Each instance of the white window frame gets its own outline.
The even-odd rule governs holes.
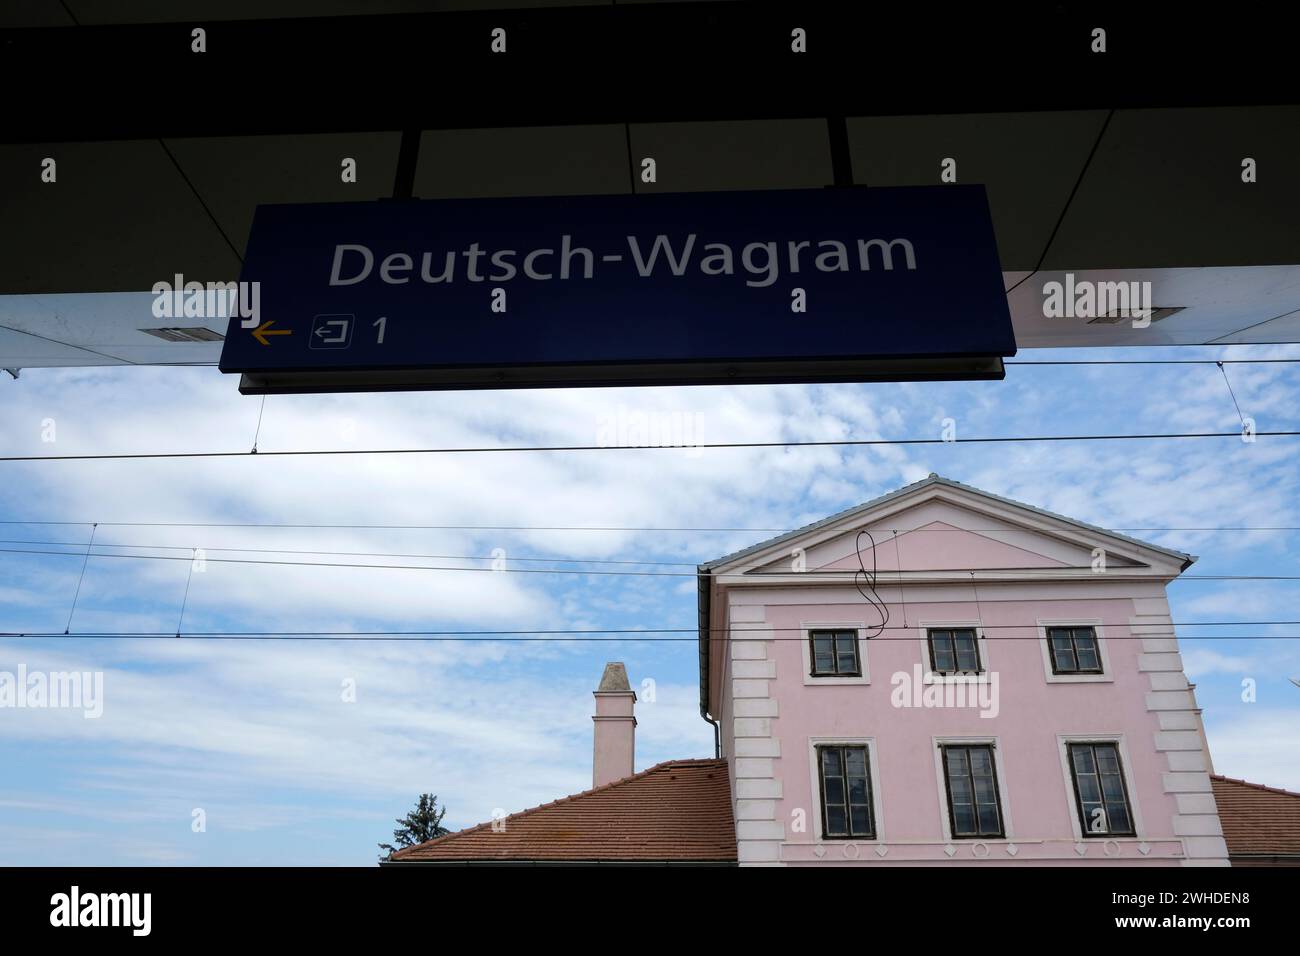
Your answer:
[[[987,638],[981,621],[970,619],[951,621],[924,621],[918,623],[923,679],[924,684],[988,684],[992,667],[989,655]],[[982,670],[974,675],[963,673],[945,675],[934,672],[931,668],[929,633],[930,629],[956,629],[959,628],[971,628],[975,630],[977,650]]]
[[[803,667],[803,684],[807,686],[863,685],[870,684],[870,677],[867,653],[867,640],[864,635],[866,626],[864,622],[805,622],[800,624]],[[856,634],[856,644],[861,676],[812,676],[811,639],[811,631],[824,629],[847,630],[854,630]]]
[[[1067,806],[1075,840],[1081,842],[1085,840],[1099,842],[1106,840],[1135,843],[1147,841],[1147,832],[1143,821],[1133,773],[1133,765],[1124,733],[1113,732],[1057,734],[1057,741]],[[1079,806],[1076,800],[1073,775],[1069,760],[1069,747],[1070,743],[1115,743],[1120,755],[1122,774],[1134,826],[1135,835],[1118,836],[1093,834],[1085,837],[1080,822]]]
[[[880,770],[875,737],[817,736],[808,738],[808,761],[810,773],[811,794],[810,831],[814,843],[825,845],[855,843],[885,843],[885,824],[880,787]],[[823,837],[821,778],[817,746],[862,746],[867,749],[868,757],[871,804],[876,834],[873,839],[855,837],[827,839]]]
[[[984,842],[1001,843],[1014,841],[1014,831],[1010,806],[1010,797],[1006,785],[1007,778],[1003,761],[1003,749],[999,737],[992,735],[979,736],[937,736],[932,738],[941,823],[945,843],[958,842],[964,844]],[[999,801],[999,811],[1003,825],[1004,836],[998,837],[976,837],[968,836],[954,837],[952,833],[946,783],[946,768],[943,761],[943,745],[984,745],[992,748]]]
[[[1101,620],[1094,618],[1064,618],[1062,619],[1037,619],[1037,625],[1045,678],[1048,683],[1112,683],[1114,679],[1109,657],[1105,633]],[[1083,626],[1092,627],[1096,636],[1098,651],[1102,666],[1102,674],[1055,674],[1053,670],[1048,635],[1048,627],[1080,627]]]

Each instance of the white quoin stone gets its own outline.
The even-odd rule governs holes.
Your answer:
[[[734,723],[734,733],[737,738],[748,737],[767,738],[771,736],[771,720],[767,718],[737,718]]]
[[[737,738],[735,742],[735,753],[737,757],[777,757],[781,756],[779,740],[769,737],[755,737],[753,738]]]
[[[1167,753],[1168,764],[1170,771],[1208,771],[1204,750],[1199,749],[1172,750]]]
[[[780,799],[783,795],[782,781],[774,779],[751,779],[736,780],[736,796],[738,800],[747,799],[762,799],[773,800]]]
[[[1213,792],[1209,776],[1204,772],[1170,772],[1162,774],[1162,783],[1164,791],[1168,793],[1175,793]]]
[[[754,698],[735,700],[734,705],[734,716],[738,718],[752,718],[761,717],[772,718],[778,716],[778,702],[774,699]],[[1182,728],[1170,728],[1174,729],[1184,729]]]
[[[763,679],[734,679],[732,683],[733,697],[738,698],[765,698],[769,697],[768,688],[768,681]]]

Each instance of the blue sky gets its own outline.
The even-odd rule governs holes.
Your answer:
[[[801,525],[936,472],[999,494],[1107,527],[1300,526],[1300,439],[1264,437],[1252,444],[1230,440],[505,454],[0,463],[0,630],[60,636],[0,639],[0,669],[103,671],[104,715],[87,720],[77,711],[0,709],[0,864],[368,864],[421,790],[439,793],[456,828],[584,789],[590,782],[591,694],[606,660],[622,660],[640,687],[637,765],[712,752],[712,729],[699,718],[696,647],[688,640],[351,642],[76,638],[88,632],[175,633],[190,561],[91,557],[65,638],[89,527],[22,521],[777,528]],[[944,418],[954,418],[959,436],[1238,430],[1240,422],[1216,366],[1012,367],[1004,383],[767,386],[269,397],[258,442],[261,449],[638,442],[638,427],[661,422],[684,442],[938,437]],[[234,553],[219,548],[487,557],[503,548],[507,568],[656,571],[655,576],[367,569],[215,563],[190,576],[183,631],[299,631],[692,628],[696,608],[691,566],[770,536],[767,532],[399,530],[102,526],[95,543],[142,546],[116,553],[249,558],[488,567],[488,561]],[[26,369],[18,381],[0,380],[1,445],[9,455],[249,449],[261,405],[213,368]],[[1262,636],[1300,633],[1300,626],[1180,628],[1219,772],[1300,791],[1300,688],[1300,642]],[[1135,534],[1201,556],[1190,574],[1300,575],[1300,532]],[[1186,581],[1169,588],[1175,621],[1300,620],[1300,582]],[[1237,400],[1261,430],[1300,429],[1300,386],[1293,365],[1228,365]],[[1021,359],[1300,357],[1300,346],[1021,352]],[[1241,701],[1244,678],[1257,681],[1257,701]],[[206,811],[206,832],[191,831],[193,809]],[[355,702],[342,700],[345,680],[356,686]],[[581,560],[664,563],[584,565]]]

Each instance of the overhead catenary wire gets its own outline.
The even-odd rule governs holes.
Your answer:
[[[479,572],[494,574],[562,574],[583,576],[648,577],[665,577],[688,578],[725,576],[721,573],[702,570],[694,571],[618,570],[572,568],[511,568],[507,566],[485,567],[458,567],[439,565],[368,564],[353,562],[335,562],[206,557],[208,563],[380,570]],[[89,557],[134,560],[191,561],[190,557],[182,555],[154,555],[78,552],[37,549],[0,548],[0,554],[26,554],[85,558]],[[860,570],[839,571],[771,572],[748,572],[750,580],[765,576],[780,577],[795,573],[802,579],[811,581],[855,583]],[[1057,576],[1063,570],[1092,571],[1085,567],[1068,568],[1022,569],[988,568],[951,570],[937,568],[934,573],[964,574],[979,571],[1014,571],[1017,579],[1047,578]],[[1173,582],[1187,580],[1210,581],[1300,581],[1300,575],[1184,575],[1174,578]],[[1000,579],[989,579],[990,584]]]
[[[263,394],[259,409],[252,445],[250,450],[250,454],[256,454],[258,451],[258,439],[260,435],[265,408],[267,395]]]
[[[469,525],[351,524],[255,522],[218,522],[86,521],[33,519],[0,519],[0,525],[28,525],[78,527],[90,527],[95,524],[106,527],[284,529],[337,530],[406,530],[604,532],[743,533],[787,534],[800,528],[757,527],[659,526],[555,525]],[[1299,532],[1300,526],[1185,526],[1181,527],[1117,526],[1108,530],[1119,533],[1232,532]],[[983,528],[963,527],[959,531],[1040,534],[1036,529],[993,527]],[[914,528],[904,533],[954,533],[952,528]]]
[[[199,561],[197,551],[191,555],[191,560],[186,580],[186,583],[177,623],[176,637],[180,637],[181,635],[185,611],[188,602],[188,598],[195,568]]]
[[[75,633],[20,631],[0,632],[0,639],[39,640],[115,639],[134,640],[190,638],[220,640],[419,641],[470,641],[479,640],[491,642],[598,641],[620,641],[643,640],[666,643],[696,643],[699,632],[694,628],[629,630],[609,629],[589,631],[554,630],[532,631],[507,630],[499,631],[306,631],[288,632],[266,631],[229,632],[207,631],[175,633],[171,632],[97,632]],[[1300,634],[1252,634],[1216,635],[1179,635],[1178,640],[1300,640]],[[1042,641],[1041,635],[995,635],[984,638],[991,641],[1026,640]],[[1107,635],[1107,640],[1147,640],[1150,634],[1124,635]],[[917,641],[915,635],[900,635],[893,637],[876,637],[874,641]],[[802,641],[808,639],[802,635],[786,637],[771,635],[763,640]],[[671,637],[649,637],[661,633],[688,633],[693,636]],[[1017,627],[1038,629],[1036,623]],[[771,628],[760,633],[770,634]]]
[[[902,580],[902,567],[903,567],[897,531],[893,531],[893,540],[895,555],[895,564],[897,571],[898,581],[901,586]],[[900,589],[900,599],[903,627],[907,628],[907,610],[905,593]]]
[[[100,548],[139,549],[232,553],[283,554],[323,556],[410,558],[475,561],[493,561],[499,559],[490,555],[437,554],[426,553],[319,550],[311,549],[231,547],[227,546],[141,544],[100,542],[93,547]],[[660,566],[696,568],[697,562],[649,560],[523,556],[509,555],[509,562],[537,563]],[[0,544],[23,544],[47,547],[85,547],[84,542],[58,542],[23,539],[0,539]]]
[[[1069,193],[1057,216],[1052,228],[1032,270],[1005,291],[1006,298],[1010,298],[1011,293],[1040,272],[1090,167],[1100,147],[1116,111],[1112,105],[1108,110],[1098,129],[1097,135],[1075,177]]]
[[[1213,365],[1236,364],[1300,364],[1300,358],[1249,358],[1245,359],[1119,359],[1097,360],[1004,360],[1004,365],[1027,366],[1114,366],[1137,365]]]
[[[126,452],[53,455],[0,455],[0,463],[74,461],[174,460],[244,458],[404,455],[488,454],[579,452],[683,451],[768,448],[859,447],[975,444],[1225,439],[1241,439],[1241,432],[1163,433],[1014,436],[988,436],[941,438],[788,440],[735,442],[704,442],[688,444],[559,445],[509,446],[463,446],[353,449],[286,449],[267,451]],[[1255,437],[1300,437],[1298,430],[1255,431]]]
[[[1215,364],[1219,361],[1232,364],[1300,364],[1300,358],[1244,358],[1240,359],[1143,359],[1037,360],[1007,359],[1002,363],[1007,366],[1059,366],[1068,365],[1091,366],[1160,365],[1184,365]],[[217,362],[156,362],[149,365],[157,367],[179,367],[212,368],[219,367]],[[1222,347],[1253,347],[1255,343],[1225,343]],[[828,385],[852,385],[858,383],[824,383]]]
[[[889,621],[889,612],[886,603],[876,591],[877,566],[876,543],[869,530],[864,528],[859,531],[855,541],[855,553],[859,567],[853,576],[854,586],[872,609],[873,614],[881,619],[879,625],[871,625],[865,628],[864,638],[871,639],[882,633]],[[871,541],[870,551],[872,563],[872,570],[867,572],[862,552],[861,540],[864,535]]]
[[[1244,428],[1247,428],[1247,421],[1241,410],[1230,381],[1228,377],[1224,362],[1220,361],[1216,363],[1222,375],[1237,414]]]
[[[85,549],[81,570],[73,597],[65,630],[65,634],[70,631],[72,621],[75,614],[76,606],[84,580],[88,563],[94,544],[94,536],[98,526],[92,526],[90,540]]]

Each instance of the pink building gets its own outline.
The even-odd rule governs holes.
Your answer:
[[[850,864],[1227,865],[1228,855],[1211,785],[1210,761],[1193,692],[1184,675],[1165,589],[1195,559],[933,476],[830,518],[704,565],[700,573],[701,710],[718,725],[721,754],[729,767],[740,864]]]
[[[1248,866],[1300,863],[1300,795],[1214,777],[1193,690],[1185,679],[1165,589],[1195,558],[933,476],[799,530],[701,566],[699,577],[701,712],[717,728],[717,758],[668,761],[635,773],[635,695],[623,663],[609,663],[594,694],[593,789],[398,852],[392,865],[631,863],[677,865],[1000,865],[1129,866],[1228,865],[1229,860]],[[1221,822],[1215,792],[1229,801]]]

